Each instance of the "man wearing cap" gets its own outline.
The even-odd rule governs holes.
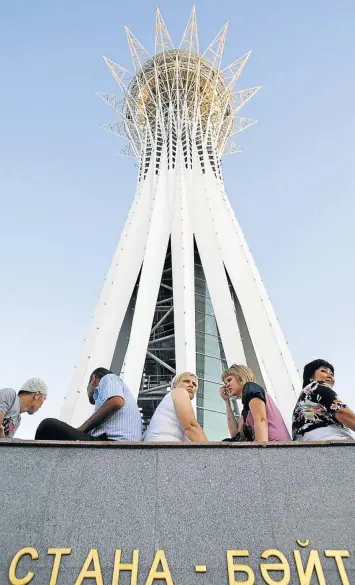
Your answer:
[[[0,439],[9,439],[13,438],[21,422],[21,414],[25,412],[29,414],[34,414],[42,405],[46,399],[48,390],[46,385],[40,378],[31,378],[23,385],[18,393],[12,388],[8,388],[0,389]]]

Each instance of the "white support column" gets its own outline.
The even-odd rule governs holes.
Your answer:
[[[152,173],[154,177],[153,198],[152,203],[153,209],[148,230],[147,246],[145,252],[144,259],[129,342],[126,357],[124,371],[124,379],[133,395],[138,396],[143,369],[154,313],[157,298],[169,239],[171,231],[172,211],[171,197],[166,188],[166,161],[162,159],[162,172],[158,175],[154,175],[154,165],[150,167],[148,174]]]
[[[225,193],[225,204],[232,218],[233,224],[238,235],[243,248],[244,253],[249,265],[257,286],[261,293],[266,312],[269,318],[274,324],[273,329],[276,340],[279,346],[283,348],[282,352],[283,358],[290,376],[291,381],[296,388],[298,388],[300,383],[300,378],[283,333],[279,322],[269,296],[261,278],[254,259],[251,253],[243,233],[238,222],[227,195]],[[295,394],[297,398],[299,394],[298,389]]]
[[[236,316],[226,276],[215,228],[211,199],[210,187],[216,180],[211,170],[207,168],[204,180],[200,175],[202,170],[196,165],[194,171],[196,179],[194,187],[194,207],[195,237],[213,307],[226,357],[228,363],[245,363],[245,356]]]
[[[184,168],[179,155],[177,168],[170,172],[176,174],[175,193],[173,207],[172,232],[171,237],[173,281],[174,315],[176,372],[188,371],[196,372],[195,314],[194,267],[194,244],[191,217],[189,210],[188,194],[185,185],[185,173],[191,172]]]
[[[86,389],[91,372],[98,367],[110,367],[118,336],[143,261],[151,210],[151,192],[139,186],[132,205],[115,254],[106,278],[102,292],[92,320],[90,328],[66,398],[61,411],[61,418],[74,426],[80,424],[92,411],[92,407],[88,402]]]
[[[245,243],[240,236],[240,230],[235,217],[230,208],[221,201],[221,194],[215,191],[213,196],[214,201],[213,210],[218,237],[225,265],[244,314],[253,343],[269,379],[280,410],[289,428],[291,423],[290,418],[296,399],[299,381],[295,368],[289,368],[289,351],[285,340],[280,337],[278,322],[267,309],[268,300],[264,289],[255,277],[254,267],[250,261],[250,251],[247,255],[245,248]]]

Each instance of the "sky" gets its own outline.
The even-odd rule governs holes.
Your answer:
[[[23,415],[18,438],[32,438],[41,418],[58,415],[135,190],[137,169],[133,161],[116,155],[125,144],[99,127],[113,120],[112,112],[94,93],[98,91],[112,93],[118,90],[102,58],[103,54],[131,70],[131,62],[123,25],[127,25],[151,53],[154,45],[155,3],[150,0],[127,2],[116,0],[33,0],[0,0],[0,334],[0,386],[18,389],[28,377],[41,376],[49,385],[49,397],[42,409],[33,416]],[[218,0],[201,0],[196,3],[201,48],[206,48],[226,20],[230,21],[223,62],[225,66],[251,49],[252,55],[240,79],[239,90],[262,83],[263,88],[243,110],[242,116],[257,119],[258,123],[237,138],[244,151],[222,160],[226,189],[268,291],[298,369],[317,356],[333,362],[336,369],[336,388],[341,398],[355,410],[355,389],[348,373],[354,360],[355,140],[354,96],[355,92],[355,4],[353,0]],[[192,7],[191,2],[161,0],[161,11],[175,44],[179,42]]]

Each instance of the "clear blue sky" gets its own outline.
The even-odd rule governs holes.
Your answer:
[[[32,417],[24,416],[19,437],[30,438],[42,417],[59,415],[59,410],[134,193],[136,170],[131,160],[116,156],[122,145],[119,140],[102,130],[99,124],[112,121],[112,111],[93,94],[97,91],[116,91],[112,78],[101,57],[105,55],[130,69],[131,63],[123,27],[126,23],[149,51],[154,47],[155,2],[148,0],[122,3],[118,0],[0,1],[0,275],[0,387],[11,386],[17,389],[29,376],[43,376],[50,388],[50,397],[41,412]],[[258,124],[239,136],[245,152],[223,160],[226,188],[263,278],[298,367],[314,357],[324,357],[336,365],[337,388],[341,397],[355,409],[355,390],[349,370],[354,359],[355,141],[354,95],[355,91],[355,4],[353,0],[221,0],[196,2],[201,46],[205,48],[228,18],[230,24],[224,60],[226,65],[252,48],[253,54],[240,81],[240,88],[263,84],[263,89],[244,109],[242,115],[260,120]],[[174,41],[179,41],[193,4],[164,0],[159,4]]]

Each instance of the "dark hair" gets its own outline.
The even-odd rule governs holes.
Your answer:
[[[92,376],[96,376],[100,380],[105,376],[112,373],[113,372],[103,367],[99,367],[93,371],[90,377],[90,381],[92,377]]]
[[[313,375],[315,371],[321,367],[325,367],[330,369],[334,376],[334,366],[328,362],[322,359],[317,359],[305,365],[303,373],[303,388],[305,388],[310,382]]]

